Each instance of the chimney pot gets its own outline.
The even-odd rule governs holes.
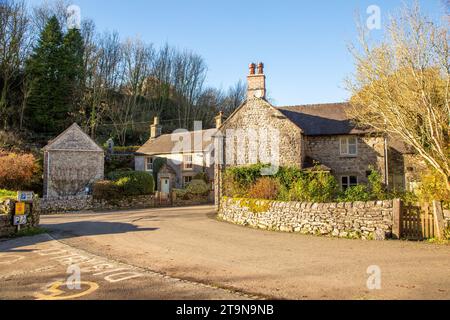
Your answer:
[[[264,74],[264,65],[261,61],[258,65],[258,74]]]
[[[251,63],[249,67],[250,71],[250,75],[255,75],[256,67],[255,63]]]

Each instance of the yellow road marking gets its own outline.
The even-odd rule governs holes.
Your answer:
[[[4,265],[12,264],[21,260],[25,259],[25,257],[24,256],[14,255],[0,255],[0,265],[1,264],[6,264]],[[5,261],[1,261],[2,259],[7,260]]]
[[[86,285],[90,287],[86,290],[79,293],[67,296],[63,296],[61,295],[68,293],[58,288],[60,288],[66,285],[66,284],[60,281],[57,281],[50,285],[49,289],[45,290],[51,294],[47,294],[37,293],[35,294],[36,300],[67,300],[79,298],[91,294],[99,288],[98,284],[91,282],[87,282],[73,283],[75,284]]]

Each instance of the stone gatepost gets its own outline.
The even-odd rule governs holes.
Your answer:
[[[224,155],[224,151],[225,147],[224,142],[224,138],[223,132],[219,131],[213,136],[214,142],[215,157],[214,168],[214,194],[215,206],[218,213],[220,208],[220,204],[223,194],[223,187]]]

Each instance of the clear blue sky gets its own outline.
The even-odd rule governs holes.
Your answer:
[[[190,49],[203,56],[209,68],[207,84],[224,89],[241,79],[245,80],[249,63],[261,61],[265,62],[269,94],[276,106],[287,105],[343,101],[349,97],[343,86],[343,80],[353,70],[353,63],[347,49],[347,43],[355,41],[355,17],[357,12],[365,15],[368,6],[374,4],[380,6],[383,20],[401,7],[403,2],[412,4],[412,0],[279,0],[129,0],[73,0],[81,9],[83,16],[94,20],[99,31],[110,30],[117,30],[123,38],[139,36],[145,41],[153,43],[158,46],[167,42],[176,47]],[[444,11],[441,0],[420,0],[419,2],[424,12],[436,18],[442,16]],[[44,0],[27,0],[30,5],[39,4]],[[376,36],[381,36],[384,30],[375,30]]]

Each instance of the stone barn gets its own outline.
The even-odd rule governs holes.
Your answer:
[[[99,146],[75,123],[53,140],[43,149],[44,153],[44,197],[53,199],[56,198],[77,197],[89,194],[93,183],[104,178],[104,150]]]

